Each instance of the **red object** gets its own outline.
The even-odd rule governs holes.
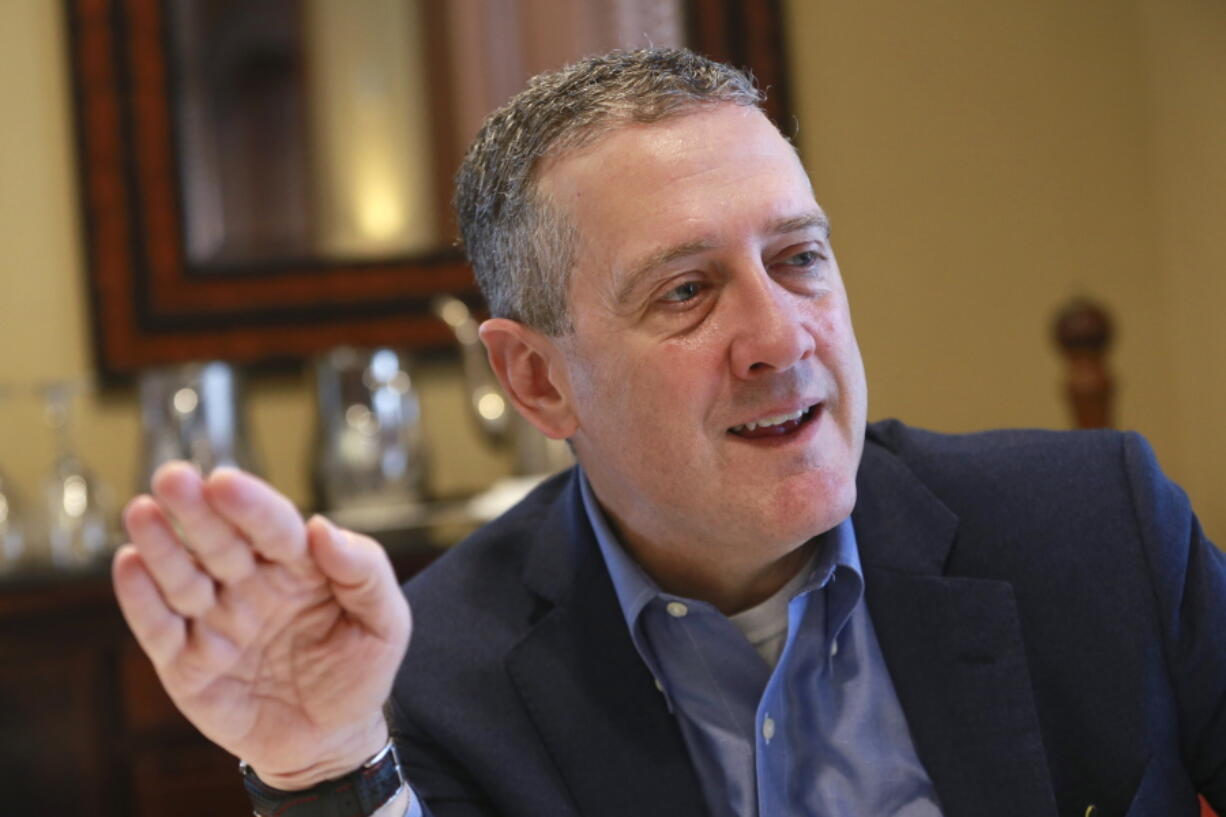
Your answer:
[[[1201,796],[1200,800],[1201,808],[1200,812],[1202,817],[1217,817],[1216,813],[1212,810],[1207,802]]]

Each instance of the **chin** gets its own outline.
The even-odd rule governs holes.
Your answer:
[[[852,513],[856,499],[855,473],[834,475],[819,471],[786,481],[768,500],[771,504],[766,517],[775,521],[773,538],[789,543],[798,544],[836,527]]]

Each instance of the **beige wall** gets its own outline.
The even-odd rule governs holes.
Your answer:
[[[16,396],[0,403],[0,466],[31,503],[53,454],[50,433],[43,426],[34,387],[44,380],[88,376],[92,361],[80,241],[67,58],[61,3],[44,0],[0,0],[0,106],[5,120],[0,130],[0,385],[16,386]],[[477,489],[508,470],[507,458],[486,448],[467,421],[457,372],[436,366],[422,371],[418,380],[428,431],[433,430],[431,486],[444,494]],[[262,380],[251,387],[251,429],[270,480],[302,505],[309,501],[309,450],[313,420],[309,377],[292,375]],[[133,491],[140,439],[134,393],[126,391],[101,397],[88,396],[78,403],[77,441],[82,457],[122,499]]]
[[[1068,422],[1059,396],[1060,366],[1046,335],[1053,310],[1070,295],[1088,293],[1108,303],[1121,328],[1114,361],[1119,383],[1117,425],[1146,433],[1170,473],[1187,486],[1211,534],[1226,541],[1226,500],[1219,487],[1226,475],[1226,435],[1214,423],[1226,402],[1226,341],[1214,318],[1223,295],[1226,146],[1226,11],[1212,0],[972,2],[791,0],[789,33],[801,127],[798,139],[818,192],[834,223],[834,242],[849,287],[869,374],[871,412],[951,432],[999,426],[1063,427]]]
[[[58,4],[26,0],[8,0],[0,4],[0,107],[5,122],[0,129],[0,383],[20,389],[11,399],[0,403],[0,464],[31,501],[37,478],[47,467],[51,454],[50,434],[42,425],[35,398],[29,393],[37,381],[78,375],[89,370],[86,302],[79,271],[81,262],[68,105],[69,98]],[[79,423],[86,455],[111,479],[125,486],[131,483],[130,446],[124,443],[135,435],[136,424],[127,404],[92,404]]]
[[[1225,292],[1226,248],[1219,225],[1226,220],[1226,51],[1226,12],[1218,0],[1115,0],[909,3],[904,0],[790,0],[788,27],[802,127],[799,138],[821,200],[834,218],[836,243],[853,298],[872,388],[872,413],[951,431],[1006,425],[1064,426],[1057,363],[1044,333],[1053,308],[1082,290],[1107,300],[1123,326],[1115,362],[1120,381],[1120,424],[1149,434],[1169,471],[1189,488],[1211,535],[1226,542],[1226,502],[1217,486],[1226,474],[1226,436],[1216,422],[1226,401],[1226,338],[1214,321]],[[85,374],[90,367],[88,322],[83,292],[61,5],[43,0],[0,0],[0,370],[0,381],[27,388],[40,379]],[[311,407],[304,378],[260,382],[253,392],[253,426],[273,482],[304,502]],[[425,375],[426,416],[435,429],[435,484],[441,491],[468,488],[506,467],[482,447],[464,422],[453,372],[435,369]],[[85,401],[78,435],[85,458],[122,494],[133,484],[138,432],[131,394]],[[0,465],[31,495],[51,449],[29,395],[0,404]]]
[[[1175,354],[1168,359],[1173,380],[1168,401],[1175,434],[1173,471],[1192,497],[1207,531],[1219,545],[1226,547],[1226,371],[1226,331],[1222,328],[1226,294],[1226,4],[1212,0],[1139,0],[1146,83],[1143,92],[1151,142],[1152,175],[1156,217],[1149,230],[1158,247],[1154,283],[1165,306],[1165,330]]]

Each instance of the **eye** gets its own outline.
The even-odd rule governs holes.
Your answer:
[[[696,281],[688,281],[668,289],[663,295],[661,300],[670,303],[683,303],[692,300],[701,294],[703,287],[701,283]]]
[[[789,266],[802,269],[812,267],[825,257],[818,250],[807,250],[791,255],[784,259],[782,263]]]

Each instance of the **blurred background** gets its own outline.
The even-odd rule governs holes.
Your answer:
[[[1226,540],[1226,434],[1219,423],[1226,400],[1226,339],[1217,316],[1226,298],[1226,32],[1226,6],[1215,0],[1037,0],[984,4],[967,0],[834,2],[792,0],[781,7],[798,144],[834,226],[835,245],[849,287],[871,384],[871,413],[951,432],[1002,426],[1067,427],[1071,422],[1061,396],[1061,363],[1047,335],[1054,311],[1072,295],[1088,294],[1107,305],[1116,322],[1117,425],[1146,433],[1169,473],[1188,489],[1210,534]],[[52,458],[52,441],[29,383],[88,375],[96,369],[76,156],[65,5],[47,0],[0,0],[0,95],[5,111],[0,146],[0,380],[22,388],[0,404],[0,466],[17,485],[33,484]],[[414,375],[432,451],[426,483],[439,496],[476,491],[510,469],[509,454],[484,445],[466,413],[457,360],[442,355],[420,363]],[[250,427],[268,478],[304,506],[311,504],[311,436],[315,410],[308,368],[253,377],[247,384]],[[135,389],[130,384],[77,400],[75,442],[83,458],[121,499],[136,486],[141,435]]]
[[[422,506],[435,513],[557,463],[516,437],[498,397],[481,384],[480,359],[460,351],[479,301],[449,242],[447,169],[483,114],[535,72],[586,48],[679,40],[684,30],[755,43],[761,79],[791,103],[781,109],[828,213],[870,379],[870,413],[952,433],[1005,426],[1071,428],[1064,362],[1051,339],[1054,316],[1074,297],[1096,300],[1113,320],[1114,425],[1146,434],[1168,473],[1188,491],[1211,538],[1226,545],[1226,334],[1219,326],[1226,290],[1226,5],[1218,0],[915,0],[686,2],[690,20],[659,0],[462,0],[410,3],[399,0],[0,0],[0,524],[6,490],[37,507],[50,474],[57,491],[51,505],[78,522],[95,501],[111,513],[139,486],[158,447],[148,428],[196,417],[206,401],[261,472],[302,507],[370,511],[360,503],[402,491],[413,500],[389,528],[422,528]],[[179,720],[118,618],[99,562],[80,579],[13,582],[0,595],[0,780],[16,810],[87,815],[242,812],[232,764]],[[492,8],[537,17],[546,27],[514,38],[492,22]],[[221,359],[221,369],[156,369],[191,360]],[[314,35],[296,46],[276,24],[292,17],[291,30]],[[409,550],[398,566],[410,572],[430,557]],[[131,81],[130,104],[113,92],[114,81]],[[166,83],[178,83],[178,107],[168,112]],[[237,76],[249,107],[225,93]],[[391,71],[377,77],[357,69],[371,61]],[[79,529],[67,552],[91,549]],[[365,485],[355,500],[334,485]],[[414,105],[448,112],[429,120]],[[139,241],[124,231],[143,218]]]

